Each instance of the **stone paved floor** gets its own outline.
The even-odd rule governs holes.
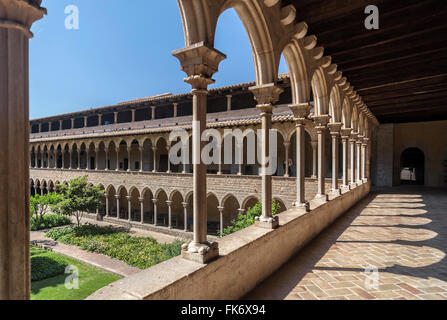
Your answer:
[[[377,190],[338,220],[290,261],[245,297],[247,299],[387,299],[447,299],[447,190],[408,186]]]

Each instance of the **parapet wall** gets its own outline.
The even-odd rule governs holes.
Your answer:
[[[203,265],[177,257],[161,263],[129,277],[115,282],[91,295],[88,299],[130,299],[134,300],[145,299],[171,299],[186,300],[195,299],[199,300],[212,299],[239,299],[249,292],[297,253],[304,246],[335,220],[367,195],[370,191],[370,181],[321,205],[311,202],[311,212],[303,214],[293,209],[279,214],[280,228],[273,230],[268,230],[252,226],[223,238],[219,240],[220,257],[207,265]]]

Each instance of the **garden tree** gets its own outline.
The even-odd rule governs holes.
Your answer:
[[[84,213],[84,212],[95,211],[102,205],[102,200],[104,196],[104,191],[100,189],[100,186],[89,186],[87,181],[88,175],[71,180],[68,185],[63,184],[58,186],[60,192],[62,196],[62,201],[57,206],[57,211],[62,214],[75,217],[77,221],[77,225],[79,226]]]
[[[57,205],[62,199],[61,195],[54,193],[49,193],[45,195],[41,195],[37,194],[30,198],[30,211],[31,215],[37,222],[42,221],[44,216],[55,209]]]

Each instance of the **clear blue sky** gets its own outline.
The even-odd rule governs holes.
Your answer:
[[[180,15],[176,0],[155,1],[151,0],[133,0],[126,2],[114,0],[43,0],[43,4],[48,10],[48,15],[33,25],[32,30],[35,36],[30,42],[30,118],[32,119],[115,104],[124,101],[169,92],[176,93],[189,92],[191,87],[183,82],[184,74],[180,69],[178,60],[171,55],[171,51],[184,47],[184,39]],[[214,77],[216,81],[215,87],[254,80],[253,62],[249,42],[243,26],[233,10],[227,10],[220,18],[217,31],[215,47],[227,55],[227,60],[221,63],[220,70]],[[69,5],[76,5],[79,9],[79,30],[66,30],[65,25],[65,8]],[[288,72],[283,62],[280,67],[280,72]]]

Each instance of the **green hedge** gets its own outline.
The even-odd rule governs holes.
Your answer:
[[[36,231],[40,230],[49,229],[56,227],[67,225],[71,224],[71,220],[67,217],[62,215],[54,214],[46,214],[41,218],[37,218],[34,216],[31,217],[30,220],[31,231]]]
[[[67,265],[64,258],[53,253],[49,251],[39,248],[35,246],[31,246],[30,250],[31,270],[31,281],[35,281],[47,279],[64,273]]]
[[[248,209],[245,214],[239,214],[235,220],[232,220],[230,225],[226,228],[224,228],[223,233],[218,232],[220,237],[223,237],[230,234],[243,229],[254,224],[255,222],[255,217],[261,216],[262,212],[262,205],[260,201],[256,205]],[[272,205],[272,215],[274,216],[277,214],[280,207],[279,203],[273,200]]]
[[[178,240],[170,244],[160,244],[155,239],[135,237],[123,232],[120,232],[112,227],[102,227],[95,225],[87,224],[85,225],[51,230],[45,235],[54,240],[70,245],[77,246],[84,250],[102,254],[124,261],[128,264],[139,268],[144,269],[176,256],[180,254],[182,242]]]

